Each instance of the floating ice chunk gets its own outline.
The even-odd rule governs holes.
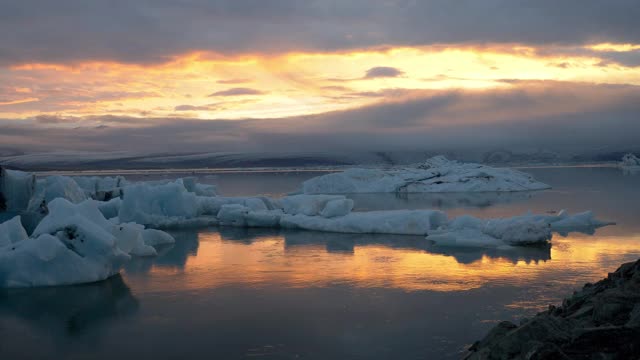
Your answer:
[[[201,196],[212,197],[217,196],[217,189],[216,185],[196,183],[194,189],[194,193],[199,196]]]
[[[194,177],[187,177],[183,178],[176,179],[176,183],[182,184],[188,192],[195,193],[196,184],[197,184],[196,180],[198,180]]]
[[[31,238],[26,238],[26,233],[15,220],[0,224],[0,229],[11,227],[10,238],[11,244],[0,247],[0,287],[20,287],[61,285],[99,281],[116,274],[131,255],[142,256],[151,256],[157,254],[153,246],[174,241],[173,236],[158,230],[145,229],[142,225],[130,223],[116,224],[104,218],[98,207],[98,201],[87,200],[76,205],[61,197],[49,202],[49,214],[37,225]]]
[[[122,199],[117,197],[107,201],[96,201],[98,208],[105,218],[110,219],[118,217],[119,210],[122,204]],[[94,201],[96,200],[91,200]]]
[[[279,201],[285,213],[293,215],[301,214],[303,215],[312,216],[319,215],[330,200],[342,200],[346,199],[345,196],[339,195],[291,195],[283,198]]]
[[[175,243],[175,238],[171,235],[163,231],[155,229],[144,229],[142,232],[142,237],[145,244],[151,246],[155,246]]]
[[[538,182],[530,175],[513,169],[495,168],[479,164],[463,163],[448,160],[441,155],[428,160],[423,164],[418,164],[411,167],[387,169],[362,169],[356,168],[337,173],[329,174],[310,179],[304,182],[302,188],[303,193],[308,194],[374,193],[410,193],[433,192],[504,192],[523,191],[547,189],[548,185]]]
[[[131,258],[119,249],[113,236],[99,227],[93,225],[86,219],[74,225],[64,227],[53,235],[49,234],[42,234],[37,237],[23,240],[10,247],[0,248],[0,287],[25,287],[62,285],[93,282],[105,279],[118,273],[122,265]]]
[[[38,212],[46,214],[47,210],[47,204],[57,198],[62,198],[74,203],[79,203],[87,199],[87,195],[85,193],[72,178],[63,176],[50,176],[43,179],[37,180],[36,184],[35,191],[29,203],[28,212]]]
[[[122,187],[129,185],[125,178],[121,176],[115,177],[74,177],[73,179],[85,193],[87,197],[90,197],[96,200],[103,201],[107,201],[121,195],[120,191]]]
[[[566,211],[562,211],[556,215],[534,215],[530,214],[508,218],[484,220],[469,216],[461,216],[452,220],[446,225],[429,234],[427,239],[444,246],[469,246],[492,247],[516,245],[546,244],[551,240],[553,231],[562,234],[575,231],[591,232],[600,227],[612,224],[613,223],[600,221],[594,218],[592,212],[585,212],[570,216]]]
[[[523,245],[541,243],[545,243],[551,240],[552,236],[550,224],[542,220],[536,220],[524,215],[523,217],[516,217],[505,219],[496,219],[487,221],[482,230],[483,233],[501,240],[505,243],[511,245]]]
[[[144,226],[133,223],[125,223],[111,226],[111,232],[116,238],[118,247],[126,253],[137,256],[156,256],[157,254],[156,250],[151,246],[146,244],[143,237]]]
[[[88,199],[84,192],[72,178],[63,176],[50,176],[44,179],[44,200],[48,203],[57,198],[63,198],[68,200],[73,203],[78,203]]]
[[[246,225],[250,227],[279,227],[281,219],[283,214],[282,210],[276,209],[278,210],[269,210],[257,211],[249,212],[246,216]]]
[[[337,199],[331,200],[327,202],[324,208],[320,213],[321,216],[328,218],[344,216],[350,213],[354,206],[354,201],[350,199]]]
[[[21,222],[20,215],[13,218],[0,224],[0,247],[9,245],[14,244],[29,237],[23,226]]]
[[[109,232],[113,224],[106,220],[98,208],[96,202],[90,201],[86,201],[79,204],[74,204],[63,198],[58,198],[50,202],[48,206],[49,210],[49,214],[45,216],[35,229],[32,235],[36,237],[43,234],[54,234],[65,227],[74,225],[79,222],[88,222],[104,231]]]
[[[243,205],[237,204],[227,204],[223,205],[217,215],[219,221],[221,225],[242,226],[247,226],[246,217],[250,210],[249,208]]]
[[[181,178],[176,181],[182,183],[186,190],[190,192],[194,193],[199,196],[205,196],[212,197],[217,196],[217,189],[215,185],[209,184],[205,184],[197,183],[197,177],[184,177],[186,178]]]
[[[441,155],[431,157],[422,163],[417,165],[416,167],[421,169],[425,169],[440,168],[448,166],[452,163],[454,163],[454,161],[452,161],[448,160],[445,156]]]
[[[33,195],[35,190],[36,180],[35,176],[32,174],[20,171],[1,169],[0,172],[0,201],[4,201],[4,204],[0,204],[0,211],[6,210],[19,212],[26,210]]]
[[[181,182],[175,182],[162,185],[153,186],[142,183],[129,186],[124,189],[123,200],[118,215],[121,222],[133,222],[141,224],[153,226],[192,219],[198,216],[198,203],[196,195],[187,191]]]
[[[613,222],[607,222],[596,219],[592,212],[588,211],[569,216],[564,211],[555,219],[550,223],[552,230],[563,235],[572,232],[577,231],[585,233],[592,233],[596,228],[616,224]]]
[[[484,233],[480,230],[475,228],[469,228],[465,229],[459,229],[442,232],[437,232],[428,236],[427,239],[432,241],[441,246],[470,247],[487,247],[491,248],[498,247],[505,245],[503,241],[488,235]]]
[[[265,211],[269,209],[263,200],[259,198],[249,198],[244,201],[244,204],[249,210],[254,211]]]
[[[294,215],[284,215],[281,220],[281,226],[287,228],[344,233],[368,233],[414,235],[425,235],[437,228],[447,224],[447,218],[445,214],[439,211],[431,210],[395,210],[391,211],[353,212],[345,216],[332,218],[325,218],[320,216]]]
[[[71,226],[84,219],[112,234],[116,239],[118,247],[126,253],[138,256],[149,256],[156,255],[155,250],[150,247],[158,243],[169,243],[172,237],[168,234],[160,235],[161,231],[155,230],[150,232],[141,225],[133,223],[115,223],[107,220],[99,209],[100,202],[92,200],[88,200],[78,204],[73,204],[60,198],[53,201],[49,204],[50,212],[40,223],[36,228],[33,235],[36,236],[46,233],[52,234],[64,227]],[[155,235],[156,239],[152,239]]]
[[[640,167],[640,158],[636,157],[634,154],[630,153],[624,155],[619,165],[626,168]]]

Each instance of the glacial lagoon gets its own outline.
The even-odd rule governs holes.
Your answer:
[[[618,223],[589,234],[554,235],[551,246],[492,249],[437,247],[420,236],[341,234],[271,229],[217,228],[172,232],[177,243],[160,248],[157,258],[139,258],[128,264],[121,275],[89,285],[0,291],[0,359],[80,359],[90,355],[96,358],[230,359],[249,358],[278,359],[384,359],[388,358],[419,359],[460,358],[471,343],[480,338],[499,320],[518,321],[559,302],[587,282],[595,282],[623,263],[640,258],[640,175],[609,167],[551,167],[525,169],[553,189],[531,193],[495,194],[353,194],[357,210],[406,209],[443,209],[450,216],[468,214],[485,218],[567,210],[572,213],[591,209],[600,218]],[[308,171],[206,172],[193,171],[186,174],[128,174],[126,178],[144,180],[196,175],[200,182],[217,184],[221,194],[233,196],[262,194],[276,196],[296,191],[302,181],[322,173]]]

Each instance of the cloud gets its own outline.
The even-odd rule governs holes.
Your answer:
[[[208,97],[230,96],[235,96],[256,95],[260,95],[265,93],[256,89],[248,88],[244,88],[238,87],[240,88],[233,88],[226,90],[215,92],[207,96],[210,96]]]
[[[107,2],[75,0],[23,0],[4,2],[0,16],[0,33],[10,35],[0,38],[0,63],[49,62],[67,62],[102,59],[136,63],[167,62],[175,55],[199,50],[210,51],[218,54],[277,53],[306,50],[329,51],[385,46],[418,46],[434,44],[512,43],[523,44],[583,44],[589,42],[640,43],[640,7],[635,0],[610,0],[603,4],[601,0],[539,0],[534,3],[516,1],[494,0],[477,1],[471,0],[456,1],[444,0],[417,1],[413,0],[310,0],[302,2],[298,0],[192,0],[186,3],[167,0],[116,0]]]
[[[397,77],[401,76],[405,73],[399,69],[392,67],[381,66],[377,67],[374,67],[368,70],[367,71],[364,77],[365,79],[382,78]]]
[[[29,152],[60,150],[86,151],[123,150],[135,152],[248,151],[319,151],[331,152],[352,151],[418,150],[519,148],[526,147],[556,149],[566,151],[599,147],[623,148],[637,144],[640,127],[637,117],[640,112],[640,86],[601,85],[547,81],[520,81],[511,83],[510,89],[475,91],[435,91],[409,92],[404,97],[360,108],[314,115],[275,119],[209,120],[182,118],[140,118],[113,116],[78,117],[58,120],[40,118],[20,121],[0,120],[0,142],[4,147]],[[78,129],[70,129],[67,122],[72,122]]]
[[[55,124],[70,123],[74,123],[80,120],[79,118],[75,117],[66,117],[54,115],[41,114],[43,115],[38,115],[34,117],[34,120],[39,123],[44,124]]]
[[[217,106],[206,105],[202,105],[198,106],[194,105],[177,105],[179,106],[175,106],[174,111],[206,111],[215,110]]]
[[[236,78],[234,79],[228,79],[218,80],[217,83],[220,84],[239,84],[251,82],[251,79],[243,78]]]

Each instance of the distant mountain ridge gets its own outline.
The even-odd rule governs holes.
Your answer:
[[[441,154],[451,159],[489,164],[506,166],[605,163],[619,161],[625,153],[634,152],[632,148],[618,151],[610,151],[604,150],[571,154],[564,154],[548,150],[519,151],[499,150],[488,151],[382,151],[341,153],[321,152],[280,153],[260,152],[243,153],[223,152],[140,154],[122,151],[98,153],[84,152],[57,152],[26,154],[19,154],[8,151],[0,153],[0,165],[11,168],[39,171],[54,170],[77,170],[154,169],[173,168],[177,169],[204,168],[241,168],[300,167],[336,167],[360,165],[365,166],[393,166],[419,163],[432,156]]]

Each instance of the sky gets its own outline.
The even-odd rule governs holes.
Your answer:
[[[100,1],[68,0],[0,0],[0,150],[15,149],[28,152],[125,150],[141,152],[222,151],[375,150],[450,147],[493,147],[608,148],[635,145],[640,135],[640,8],[636,0],[520,0],[182,0],[122,0]]]

